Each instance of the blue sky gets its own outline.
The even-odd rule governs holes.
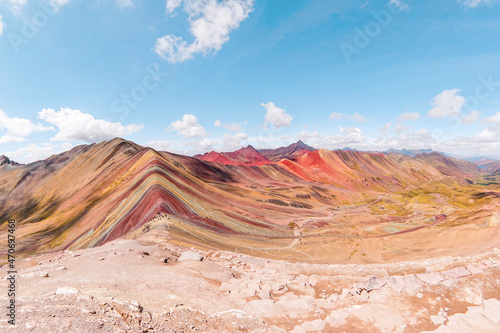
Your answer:
[[[190,155],[212,150],[230,151],[252,143],[257,149],[288,145],[300,139],[317,148],[338,149],[346,146],[364,150],[384,150],[390,148],[428,148],[466,156],[500,156],[500,0],[445,0],[441,1],[377,0],[346,1],[326,0],[295,1],[283,0],[0,0],[0,152],[21,163],[38,160],[80,144],[101,141],[120,136],[154,148]]]

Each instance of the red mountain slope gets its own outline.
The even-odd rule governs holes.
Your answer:
[[[201,155],[197,155],[193,157],[201,160],[218,163],[230,165],[258,165],[267,164],[271,162],[271,161],[260,153],[254,148],[250,145],[240,149],[233,152],[227,152],[219,153],[214,151]]]

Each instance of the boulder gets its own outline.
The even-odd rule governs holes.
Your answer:
[[[184,261],[188,260],[201,261],[204,259],[204,256],[201,254],[197,252],[193,251],[187,251],[183,253],[182,253],[178,260],[179,261]]]

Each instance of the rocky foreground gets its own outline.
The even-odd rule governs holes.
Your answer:
[[[85,250],[60,252],[33,257],[17,263],[19,277],[17,289],[17,325],[8,325],[5,315],[0,320],[0,331],[5,332],[422,332],[500,332],[500,248],[479,256],[434,259],[415,262],[369,265],[327,265],[294,263],[270,260],[227,252],[215,251],[204,252],[168,244],[162,246],[120,239],[99,247]],[[6,292],[0,295],[0,304],[7,304]],[[1,271],[5,286],[7,268],[3,267]]]

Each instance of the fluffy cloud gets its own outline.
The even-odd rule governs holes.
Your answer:
[[[44,120],[51,124],[55,125],[60,131],[50,141],[83,141],[91,143],[107,140],[117,137],[125,137],[133,133],[138,132],[145,127],[142,125],[133,125],[124,126],[120,123],[114,123],[99,119],[95,119],[92,115],[83,112],[79,110],[75,110],[67,108],[62,108],[59,112],[52,109],[46,108],[38,113],[40,119]]]
[[[414,121],[418,120],[421,116],[420,113],[416,112],[411,113],[407,112],[403,112],[398,118],[398,121],[401,122]]]
[[[172,142],[168,140],[162,140],[158,141],[151,141],[147,143],[147,147],[148,146],[157,150],[162,151],[168,151],[171,146],[172,146]]]
[[[49,143],[39,145],[32,143],[24,147],[12,152],[8,152],[4,155],[17,162],[24,163],[30,163],[36,161],[45,159],[56,153],[55,148],[57,147],[53,144]]]
[[[343,120],[345,116],[344,114],[336,112],[333,113],[328,117],[332,120]]]
[[[71,0],[44,0],[47,2],[52,6],[55,12],[58,12],[61,7],[70,3]]]
[[[3,19],[1,14],[0,17],[0,37],[3,33],[4,28],[4,24]]]
[[[485,120],[489,123],[496,124],[500,124],[500,112],[497,112],[495,115],[488,118]]]
[[[480,112],[476,111],[471,111],[468,115],[464,116],[461,118],[461,122],[465,124],[473,124],[480,118],[481,114]]]
[[[238,28],[241,22],[245,20],[253,9],[253,0],[225,0],[220,2],[217,0],[167,0],[167,13],[171,13],[184,3],[184,9],[189,16],[190,32],[194,39],[193,43],[189,44],[180,37],[172,35],[167,35],[158,39],[155,46],[155,52],[164,59],[172,63],[178,63],[193,58],[194,54],[201,53],[206,54],[210,52],[216,53],[221,49],[222,45],[228,41],[230,32]]]
[[[217,127],[222,127],[231,132],[240,132],[243,130],[241,125],[237,123],[233,123],[223,124],[220,120],[216,120],[213,124]]]
[[[483,143],[493,142],[497,141],[497,132],[499,131],[496,131],[492,128],[487,128],[482,131],[472,138],[474,142]]]
[[[363,133],[361,129],[353,127],[344,128],[339,126],[340,134],[336,134],[329,136],[325,136],[317,132],[310,132],[304,131],[300,132],[297,138],[299,140],[311,142],[312,145],[317,147],[331,149],[340,149],[346,146],[354,144],[360,144],[362,145],[366,143],[366,138]]]
[[[355,114],[347,118],[350,120],[354,122],[359,123],[365,122],[371,119],[365,117],[361,115],[357,112]]]
[[[223,149],[227,151],[230,151],[241,148],[243,146],[243,142],[247,140],[248,138],[247,134],[243,133],[244,132],[240,132],[233,135],[234,134],[224,134],[222,138],[223,138]]]
[[[345,128],[343,128],[339,126],[339,129],[342,134],[340,135],[334,135],[329,139],[338,144],[365,143],[365,137],[361,129],[353,127]]]
[[[213,150],[213,148],[216,143],[210,139],[208,138],[204,138],[198,142],[198,147],[203,150],[205,151],[208,150]]]
[[[41,125],[37,125],[33,124],[30,120],[21,118],[10,118],[4,111],[0,110],[0,129],[7,131],[0,139],[0,143],[6,143],[21,142],[26,140],[26,137],[34,132],[41,132],[51,130],[56,130],[52,127],[45,127]]]
[[[342,113],[334,112],[328,117],[332,120],[347,120],[352,121],[358,123],[366,122],[367,121],[371,119],[365,117],[361,115],[357,112],[355,114],[351,115],[347,115]]]
[[[181,4],[183,0],[167,0],[166,7],[167,14],[168,13],[173,13]]]
[[[446,90],[441,93],[433,98],[432,102],[433,108],[426,115],[432,118],[441,119],[447,117],[460,116],[460,113],[466,101],[464,97],[459,95],[461,89],[454,89],[450,90]]]
[[[272,102],[266,103],[261,103],[261,105],[267,112],[265,116],[265,124],[266,128],[269,123],[276,128],[278,128],[290,126],[293,117],[286,112],[285,110],[278,107]]]
[[[479,6],[480,5],[484,4],[488,4],[492,1],[488,0],[463,0],[462,2],[464,5],[465,6],[469,8],[474,8]]]
[[[206,129],[198,123],[198,119],[196,116],[189,114],[185,114],[182,119],[171,123],[171,125],[165,129],[170,130],[177,131],[179,135],[185,138],[189,138],[202,137],[207,135]]]

